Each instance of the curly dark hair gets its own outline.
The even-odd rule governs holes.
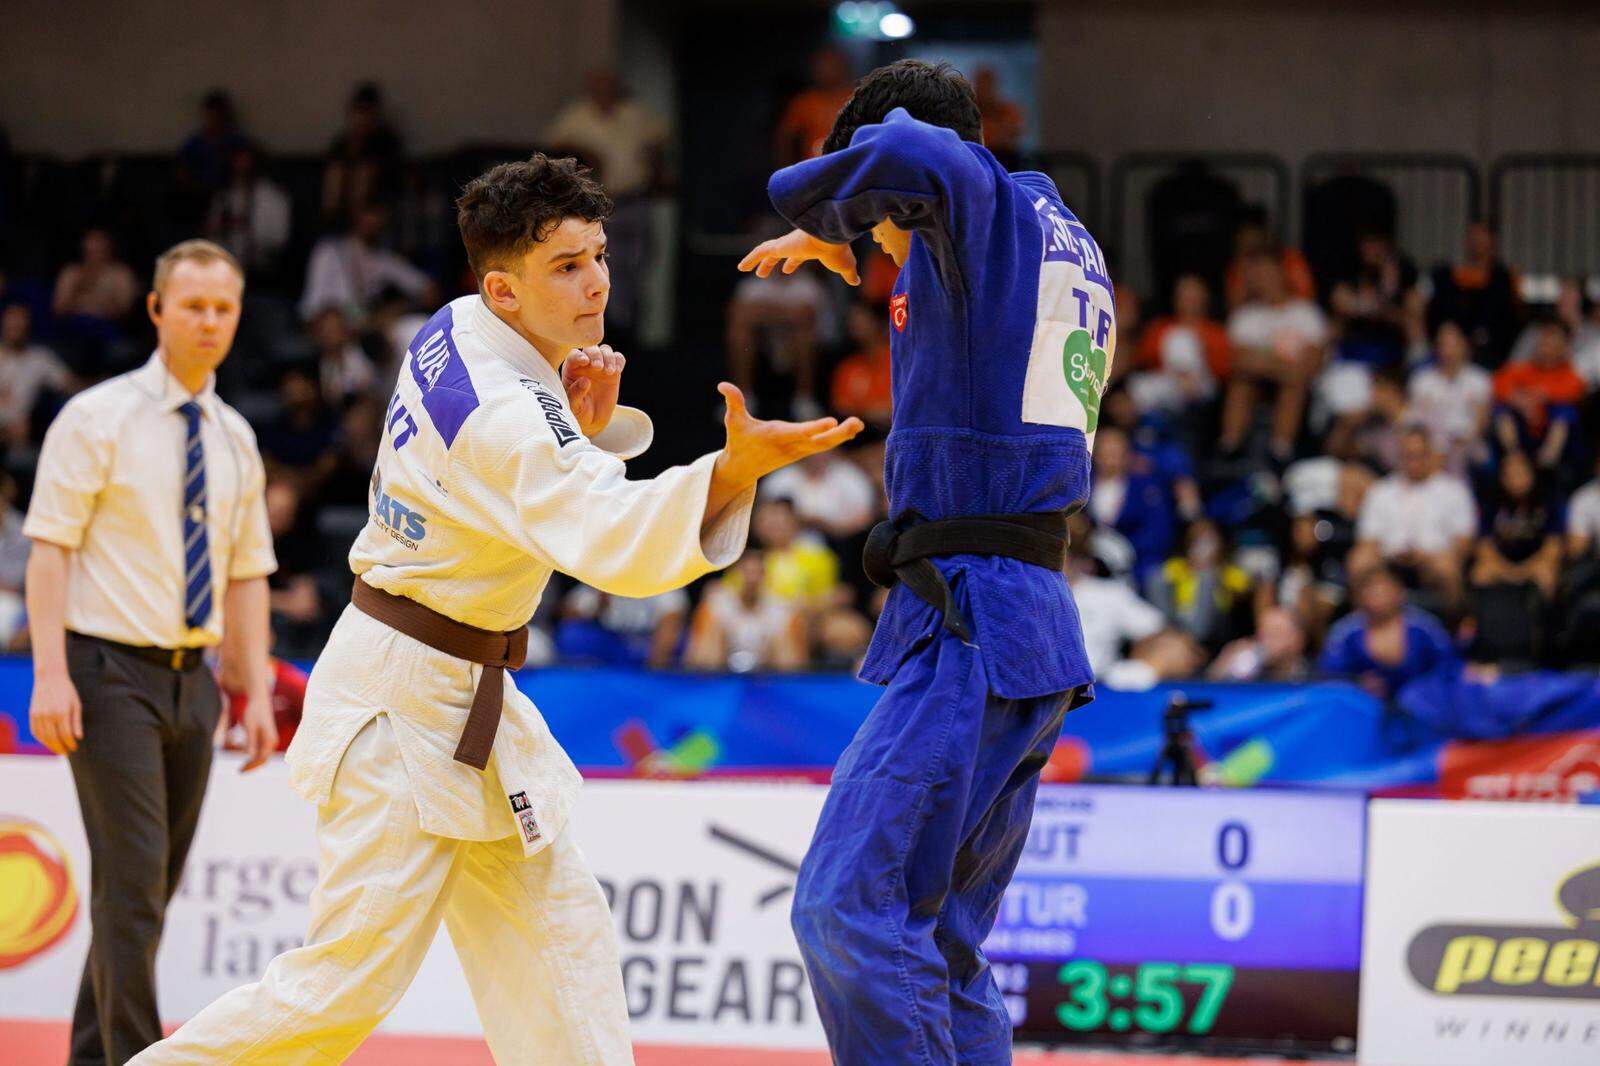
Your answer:
[[[936,64],[916,59],[902,59],[872,71],[858,82],[851,97],[840,111],[823,146],[824,154],[846,148],[858,127],[881,123],[890,111],[904,106],[912,117],[927,123],[952,129],[964,140],[982,144],[982,121],[974,90],[966,78],[950,64],[942,62]]]
[[[588,222],[602,221],[610,216],[614,205],[590,170],[571,157],[551,158],[537,152],[529,160],[499,164],[466,184],[457,202],[457,222],[472,270],[480,281],[489,270],[505,269],[515,260],[544,239],[567,218],[576,217]]]

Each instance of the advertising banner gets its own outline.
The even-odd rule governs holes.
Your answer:
[[[1439,803],[1379,800],[1371,805],[1361,996],[1360,1059],[1367,1066],[1571,1066],[1600,1062],[1600,809],[1546,804]]]
[[[1046,785],[1023,859],[987,948],[1021,1039],[1050,1041],[1291,1042],[1309,1048],[1341,1048],[1353,1033],[1360,926],[1361,799],[1347,795]],[[818,1049],[826,1045],[789,923],[795,876],[826,793],[822,786],[762,783],[590,782],[572,826],[612,906],[636,1041],[648,1044]],[[242,777],[236,756],[221,756],[215,769],[193,851],[168,917],[157,969],[163,1014],[172,1022],[186,1018],[232,987],[255,979],[274,955],[301,943],[316,875],[312,811],[289,793],[281,761]],[[89,939],[88,859],[70,775],[59,758],[0,756],[0,1019],[67,1020]],[[463,977],[443,930],[415,981],[383,1028],[396,1033],[469,1037],[481,1031]]]

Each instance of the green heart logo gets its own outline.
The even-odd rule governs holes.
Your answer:
[[[1085,434],[1091,434],[1096,431],[1102,395],[1106,385],[1107,352],[1094,346],[1088,331],[1080,329],[1070,334],[1063,345],[1063,371],[1067,385],[1083,407],[1086,418]]]

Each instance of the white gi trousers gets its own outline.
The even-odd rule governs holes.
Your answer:
[[[634,1063],[616,939],[604,894],[570,834],[563,831],[548,847],[527,858],[517,837],[488,841],[454,840],[422,832],[401,754],[387,716],[381,714],[361,728],[339,765],[329,801],[318,812],[319,875],[306,944],[274,958],[259,982],[235,989],[199,1013],[173,1035],[130,1060],[138,1066],[256,1064],[283,1066],[342,1062],[398,1002],[420,966],[443,920],[461,962],[497,1066],[621,1066]]]

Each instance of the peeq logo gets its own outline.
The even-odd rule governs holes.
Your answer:
[[[63,938],[72,927],[78,908],[76,887],[64,848],[45,829],[28,821],[0,818],[0,969],[12,968],[47,950]]]
[[[1441,996],[1461,995],[1600,999],[1600,879],[1600,863],[1574,872],[1559,885],[1556,902],[1568,915],[1573,928],[1457,925],[1433,925],[1418,933],[1406,949],[1409,973],[1420,985]]]

